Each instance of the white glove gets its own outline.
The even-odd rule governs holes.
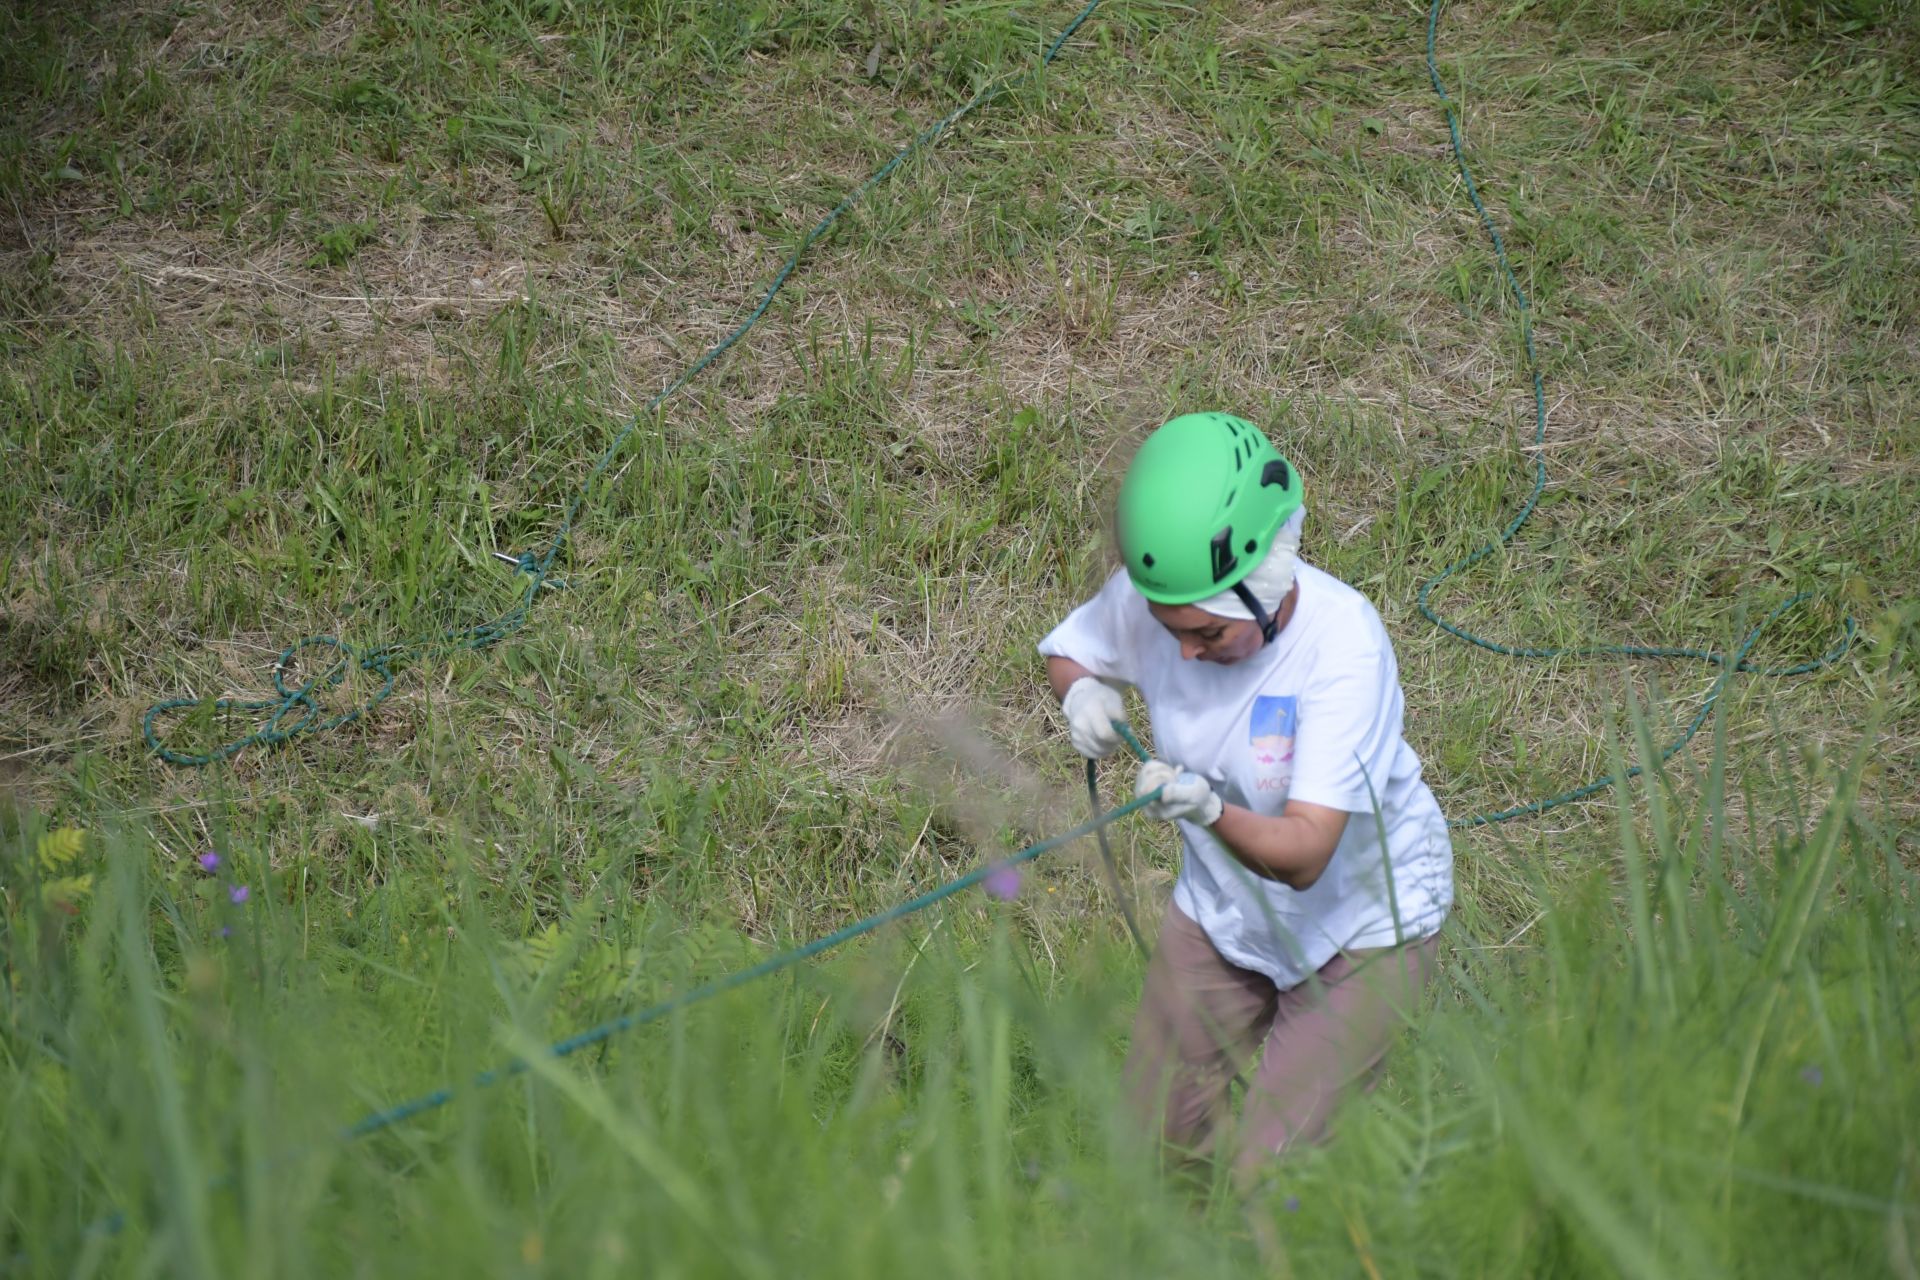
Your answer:
[[[1165,762],[1154,760],[1142,765],[1137,776],[1135,795],[1137,799],[1158,789],[1161,797],[1142,810],[1147,816],[1160,819],[1186,819],[1210,827],[1222,817],[1225,804],[1204,777]]]
[[[1099,679],[1092,677],[1080,677],[1069,687],[1061,703],[1068,726],[1070,739],[1076,751],[1089,759],[1101,759],[1120,747],[1122,740],[1112,722],[1124,719],[1124,704],[1119,692]]]

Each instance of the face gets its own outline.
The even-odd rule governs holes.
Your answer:
[[[1183,659],[1207,661],[1225,665],[1236,663],[1256,653],[1262,646],[1261,630],[1254,621],[1223,619],[1192,605],[1172,606],[1149,603],[1150,611],[1178,642]]]

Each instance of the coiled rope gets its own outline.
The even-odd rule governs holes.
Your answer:
[[[146,745],[161,759],[176,766],[203,767],[231,757],[251,745],[276,746],[301,735],[323,733],[353,723],[385,701],[395,689],[396,668],[465,650],[485,650],[521,629],[542,590],[560,585],[549,578],[594,484],[620,455],[643,420],[733,347],[762,319],[806,252],[864,198],[912,156],[932,145],[958,122],[1042,73],[1104,0],[1090,0],[1050,43],[1035,68],[992,83],[921,131],[849,193],[800,240],[744,319],[654,396],[612,440],[569,501],[559,524],[543,552],[504,557],[528,577],[517,604],[492,621],[465,628],[453,628],[363,651],[331,635],[314,635],[296,641],[282,651],[272,671],[272,696],[250,699],[174,698],[153,703],[141,719]],[[200,753],[170,748],[161,730],[163,722],[194,708],[267,715],[259,727]],[[318,697],[340,685],[355,668],[379,681],[365,702],[323,718]],[[298,684],[288,681],[295,662],[311,649],[332,652],[323,670]]]
[[[594,479],[604,473],[645,416],[738,342],[762,317],[808,247],[902,163],[975,109],[1001,96],[1051,63],[1063,45],[1103,1],[1091,0],[1047,48],[1038,68],[982,91],[926,129],[865,180],[804,237],[744,320],[659,393],[610,444],[572,500],[544,553],[521,555],[513,563],[530,578],[517,605],[492,622],[362,652],[331,636],[308,636],[284,650],[272,676],[276,697],[253,700],[221,699],[210,704],[217,710],[270,711],[262,727],[202,754],[168,749],[156,728],[162,716],[207,703],[193,698],[154,703],[142,721],[146,742],[161,758],[176,765],[205,766],[255,744],[269,745],[350,723],[391,695],[397,664],[459,649],[484,649],[520,629],[562,550]],[[1088,821],[874,915],[749,967],[554,1042],[543,1052],[559,1059],[805,961],[974,886],[1002,867],[1018,866],[1088,834],[1095,834],[1130,931],[1144,952],[1146,945],[1124,894],[1103,829],[1160,798],[1157,789],[1109,811],[1101,810],[1094,768],[1090,761],[1086,776],[1093,812]],[[1847,616],[1836,647],[1817,659],[1781,668],[1758,668],[1747,657],[1766,626],[1810,597],[1799,593],[1773,609],[1730,655],[1705,649],[1619,645],[1542,648],[1500,645],[1436,613],[1429,598],[1441,584],[1511,543],[1532,516],[1545,486],[1545,461],[1536,451],[1533,489],[1520,510],[1495,539],[1426,580],[1418,590],[1418,610],[1431,622],[1456,638],[1503,656],[1521,658],[1695,659],[1721,669],[1706,699],[1682,735],[1660,753],[1662,762],[1691,742],[1735,672],[1787,677],[1817,670],[1843,657],[1856,637],[1856,624]],[[1445,112],[1456,165],[1521,317],[1524,349],[1534,394],[1536,447],[1544,443],[1546,415],[1543,383],[1532,334],[1531,305],[1514,272],[1503,241],[1467,166],[1458,116],[1436,66],[1437,23],[1443,0],[1431,0],[1425,53],[1430,77]],[[342,1139],[357,1139],[386,1129],[527,1071],[529,1060],[519,1058],[473,1075],[464,1086],[448,1085],[370,1113],[339,1131]],[[1638,766],[1539,801],[1453,821],[1453,826],[1479,826],[1537,813],[1582,798],[1642,772]],[[337,686],[354,665],[382,681],[367,703],[322,720],[315,695]],[[294,659],[307,648],[332,649],[337,655],[327,670],[297,686],[286,683]],[[1132,753],[1144,762],[1149,755],[1126,725],[1114,722]],[[102,1232],[118,1231],[125,1217],[116,1212],[93,1227]]]
[[[1857,633],[1854,618],[1844,617],[1841,637],[1830,651],[1815,659],[1785,667],[1761,668],[1749,663],[1749,653],[1768,625],[1812,596],[1802,591],[1772,609],[1731,654],[1708,649],[1620,644],[1561,647],[1510,646],[1496,642],[1440,615],[1429,599],[1443,583],[1512,543],[1535,512],[1547,482],[1543,451],[1547,417],[1543,380],[1533,337],[1532,306],[1512,267],[1504,241],[1481,195],[1465,158],[1463,137],[1455,106],[1438,71],[1436,52],[1438,22],[1443,0],[1430,0],[1425,56],[1432,86],[1441,103],[1447,123],[1454,160],[1469,198],[1490,243],[1507,289],[1519,309],[1524,351],[1534,400],[1534,480],[1528,499],[1496,538],[1427,579],[1417,591],[1419,612],[1442,631],[1475,646],[1506,657],[1532,659],[1620,657],[1630,659],[1691,660],[1714,665],[1721,671],[1685,731],[1660,751],[1657,762],[1664,762],[1686,746],[1704,724],[1734,674],[1744,672],[1776,678],[1804,674],[1829,666],[1849,651]],[[1476,827],[1542,813],[1643,774],[1644,763],[1527,804],[1450,820],[1450,827]]]

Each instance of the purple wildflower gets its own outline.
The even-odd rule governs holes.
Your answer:
[[[1801,1070],[1800,1077],[1804,1082],[1811,1086],[1818,1087],[1823,1083],[1823,1070],[1817,1065],[1809,1065]]]
[[[246,903],[250,895],[250,889],[246,884],[232,886],[229,894],[231,902],[237,905]]]
[[[1289,1195],[1284,1203],[1284,1207],[1288,1213],[1297,1213],[1300,1209],[1301,1203],[1298,1195]]]
[[[222,925],[217,932],[217,936],[223,939],[230,938],[232,931],[230,926]]]
[[[216,872],[221,862],[220,854],[212,850],[207,850],[198,856],[197,861],[202,870],[209,873]]]
[[[983,888],[989,896],[1003,902],[1013,900],[1020,892],[1022,878],[1020,870],[1013,866],[1003,864],[992,869],[982,881]]]

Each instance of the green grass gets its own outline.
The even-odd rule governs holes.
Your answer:
[[[637,430],[593,500],[529,627],[496,651],[406,668],[392,700],[351,728],[199,774],[164,768],[139,745],[139,714],[158,697],[257,694],[283,645],[317,632],[367,647],[499,615],[518,583],[489,553],[540,548],[595,458],[646,399],[734,323],[804,230],[923,124],[1036,57],[1071,7],[897,3],[225,5],[6,7],[0,30],[0,807],[15,847],[46,825],[88,827],[94,887],[67,918],[7,863],[4,1246],[53,1272],[414,1272],[465,1250],[468,1271],[752,1272],[758,1269],[1244,1270],[1256,1255],[1223,1191],[1153,1174],[1110,1120],[1109,1093],[1137,975],[1096,870],[1069,858],[1005,917],[958,906],[811,970],[361,1148],[331,1149],[329,1128],[368,1107],[882,907],[1083,815],[1030,645],[1106,572],[1105,513],[1131,441],[1171,410],[1218,402],[1265,421],[1309,483],[1308,555],[1377,600],[1398,645],[1413,739],[1450,814],[1515,805],[1602,774],[1629,694],[1661,741],[1699,705],[1710,669],[1506,662],[1441,637],[1412,612],[1417,583],[1497,530],[1527,490],[1531,428],[1515,317],[1456,178],[1422,60],[1424,6],[1109,3],[1053,67],[907,166],[815,250],[751,337]],[[1550,406],[1547,499],[1521,542],[1446,590],[1440,607],[1502,641],[1730,646],[1779,599],[1814,590],[1755,655],[1782,664],[1822,652],[1849,610],[1869,636],[1840,667],[1799,681],[1734,680],[1719,737],[1669,766],[1666,835],[1643,804],[1623,834],[1610,796],[1458,840],[1461,911],[1444,992],[1384,1090],[1267,1205],[1301,1274],[1913,1273],[1912,885],[1915,845],[1916,318],[1912,192],[1920,170],[1920,35],[1911,3],[1542,2],[1449,8],[1439,46],[1476,170],[1533,300]],[[1168,833],[1129,823],[1117,839],[1132,892],[1157,903],[1175,867]],[[255,889],[227,943],[192,856],[213,845]],[[1819,812],[1852,785],[1830,875],[1796,882]],[[1776,911],[1830,904],[1790,955],[1768,953]],[[81,1226],[116,1205],[131,1216],[120,1238],[83,1240]],[[905,1060],[877,1049],[897,984]],[[1638,909],[1629,833],[1660,869]],[[244,726],[186,723],[182,747]],[[1871,759],[1840,770],[1878,714]],[[240,1195],[196,1190],[240,1166]]]
[[[43,903],[31,822],[8,836],[9,1097],[0,1171],[13,1269],[22,1275],[131,1269],[294,1275],[460,1273],[896,1274],[1245,1274],[1911,1274],[1915,1197],[1916,884],[1885,829],[1857,809],[1877,722],[1854,757],[1803,780],[1828,798],[1818,812],[1777,814],[1769,832],[1732,838],[1716,749],[1697,805],[1676,800],[1677,780],[1635,790],[1656,835],[1643,845],[1623,810],[1622,866],[1596,866],[1554,885],[1530,876],[1533,917],[1510,933],[1469,903],[1453,927],[1449,975],[1377,1094],[1344,1112],[1333,1144],[1286,1163],[1246,1211],[1278,1229],[1263,1245],[1234,1197],[1208,1177],[1164,1176],[1119,1116],[1114,1079],[1138,962],[1112,940],[1043,947],[1048,900],[1035,881],[1026,905],[918,917],[869,946],[796,970],[455,1101],[413,1122],[349,1143],[335,1136],[349,1120],[754,959],[760,948],[714,923],[697,878],[634,895],[630,879],[611,872],[530,940],[500,929],[487,849],[398,835],[390,851],[413,867],[438,863],[452,890],[423,905],[416,873],[317,928],[295,883],[242,858],[217,872],[156,872],[153,845],[124,831],[89,842],[99,880],[78,916]],[[236,908],[227,886],[251,882],[260,891]]]

